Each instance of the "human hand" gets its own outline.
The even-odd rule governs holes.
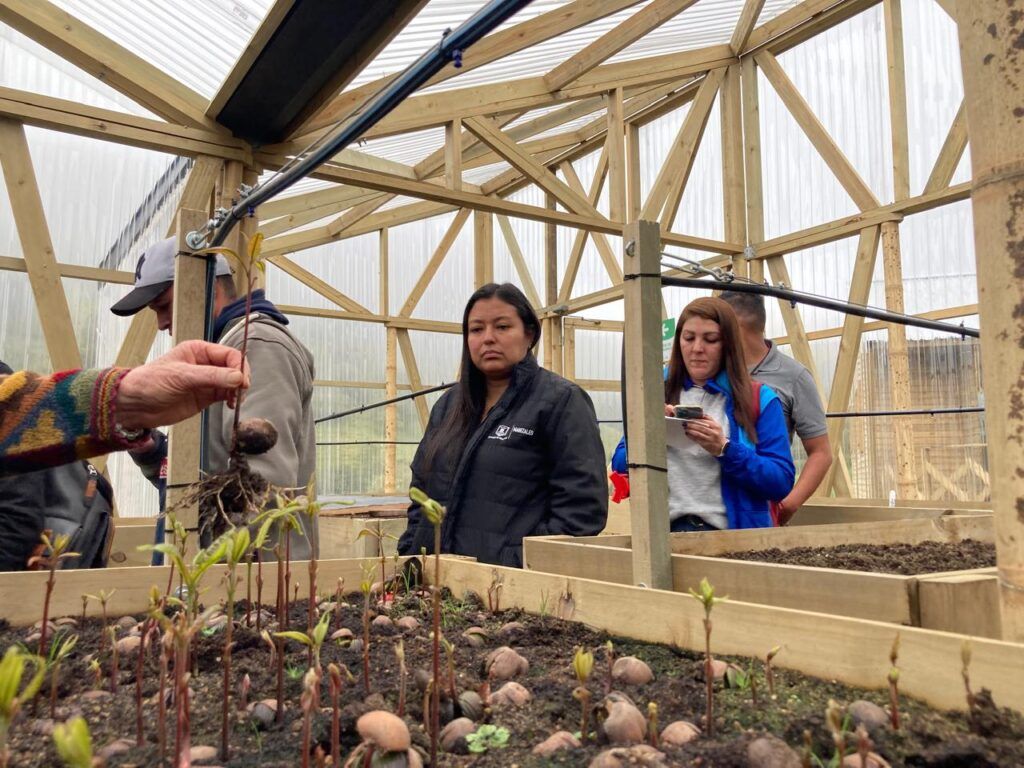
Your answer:
[[[668,404],[664,404],[664,416],[669,417],[675,418],[675,406]]]
[[[241,390],[249,386],[248,365],[242,366],[243,359],[239,351],[229,347],[196,340],[181,343],[153,362],[130,370],[120,382],[115,405],[116,421],[126,429],[152,428],[176,423],[196,414],[215,402],[225,401],[229,407],[234,408]]]
[[[725,446],[726,439],[720,425],[710,416],[704,414],[699,418],[685,421],[683,425],[684,430],[689,437],[713,456],[720,456]]]
[[[787,497],[775,503],[777,515],[778,526],[787,526],[797,510],[798,506],[789,501],[789,497]]]

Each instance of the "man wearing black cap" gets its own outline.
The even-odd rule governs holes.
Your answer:
[[[251,385],[240,407],[242,418],[260,417],[271,421],[277,429],[278,439],[274,448],[262,455],[249,457],[250,467],[274,485],[301,493],[311,480],[315,469],[315,439],[312,409],[314,366],[312,354],[287,330],[288,320],[260,289],[252,292],[246,358],[250,367]],[[115,315],[128,316],[147,308],[156,312],[159,330],[172,331],[176,238],[168,238],[152,246],[141,256],[137,265],[134,289],[110,308]],[[247,297],[237,296],[229,265],[222,256],[217,256],[215,289],[213,299],[214,341],[241,350]],[[222,471],[227,468],[233,422],[233,413],[218,403],[210,408],[207,421],[209,464],[211,471]],[[160,466],[166,454],[166,440],[160,436],[131,454],[149,479],[159,486]],[[292,535],[291,554],[294,559],[308,559],[316,545],[316,530]]]

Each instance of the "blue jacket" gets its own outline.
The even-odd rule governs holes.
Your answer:
[[[772,525],[769,507],[770,501],[784,498],[792,488],[795,478],[795,467],[792,459],[789,436],[781,404],[775,392],[766,385],[760,385],[760,411],[757,423],[758,442],[755,446],[736,421],[731,390],[726,372],[722,371],[703,386],[708,392],[725,394],[731,437],[724,455],[718,459],[721,472],[721,490],[730,529],[768,527]],[[625,439],[623,436],[614,453],[611,464],[613,471],[628,474]],[[693,383],[686,380],[683,387],[688,390]]]

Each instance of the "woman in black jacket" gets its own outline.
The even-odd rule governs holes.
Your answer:
[[[594,408],[587,394],[575,384],[539,366],[532,352],[540,338],[540,322],[523,293],[512,284],[489,284],[477,290],[470,298],[463,315],[463,350],[459,383],[441,397],[432,410],[429,422],[412,464],[412,484],[447,508],[442,530],[442,552],[473,556],[482,562],[522,567],[522,537],[545,535],[595,535],[605,527],[608,500],[604,450],[599,436]],[[397,545],[401,554],[417,554],[424,547],[433,552],[433,529],[415,502],[408,509],[408,526]]]

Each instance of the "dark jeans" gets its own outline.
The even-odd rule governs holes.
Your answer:
[[[671,532],[715,531],[720,530],[714,526],[710,525],[702,518],[696,515],[688,514],[671,521],[670,528]]]

